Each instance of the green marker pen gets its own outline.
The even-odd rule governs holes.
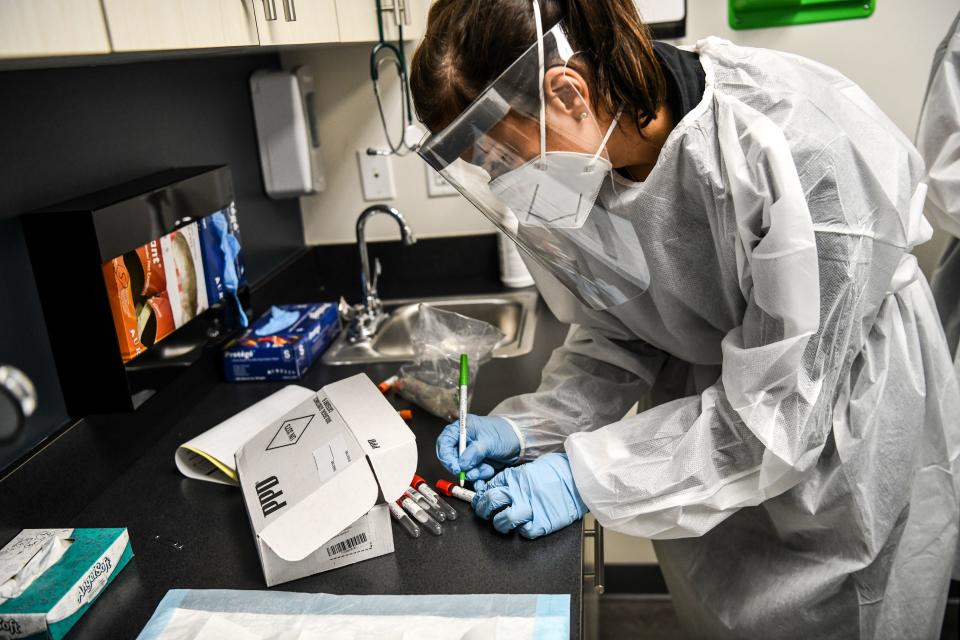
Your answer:
[[[459,453],[462,455],[466,447],[467,431],[468,378],[469,378],[468,359],[468,354],[461,354],[460,359],[460,375],[459,398]],[[459,475],[460,486],[464,486],[465,474],[462,470]]]

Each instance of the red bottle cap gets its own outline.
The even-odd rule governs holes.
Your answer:
[[[414,475],[411,484],[411,486],[415,488],[422,484],[427,484],[424,478],[418,475]]]
[[[452,488],[455,486],[454,483],[448,480],[437,480],[436,487],[440,492],[449,497],[454,497],[452,494]]]

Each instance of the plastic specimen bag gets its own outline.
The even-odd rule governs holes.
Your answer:
[[[415,355],[414,362],[401,367],[397,389],[401,396],[441,418],[452,420],[459,418],[459,369],[460,355],[466,353],[469,359],[470,379],[469,391],[472,396],[478,368],[490,359],[494,350],[504,338],[503,333],[488,323],[427,305],[421,305],[411,333]]]
[[[569,639],[570,595],[485,595],[347,596],[258,591],[207,590],[173,590],[168,592],[140,635],[138,640],[210,640],[230,637],[235,640],[357,640],[369,638],[396,640],[537,640]]]

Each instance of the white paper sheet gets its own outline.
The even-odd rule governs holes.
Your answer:
[[[178,468],[186,477],[238,487],[234,455],[239,448],[266,426],[306,399],[314,395],[314,391],[295,385],[290,385],[178,447],[174,457]]]

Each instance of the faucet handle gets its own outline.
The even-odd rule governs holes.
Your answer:
[[[355,319],[358,314],[357,309],[349,304],[344,297],[341,297],[338,304],[338,312],[342,323],[350,323]]]

